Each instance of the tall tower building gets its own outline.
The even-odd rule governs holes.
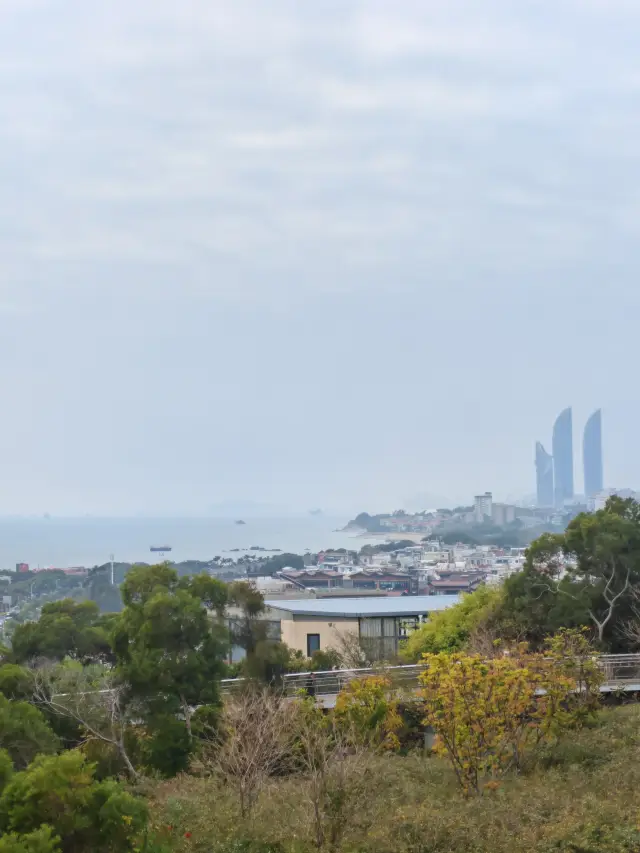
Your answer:
[[[572,426],[572,409],[569,407],[561,412],[554,423],[552,441],[554,477],[554,502],[556,507],[560,508],[574,497],[573,447]]]
[[[585,495],[589,498],[594,496],[603,490],[603,466],[602,443],[602,423],[601,410],[597,409],[588,419],[585,426],[583,438],[583,455],[584,485]]]
[[[550,507],[554,506],[554,488],[553,465],[553,459],[552,455],[548,453],[540,442],[537,442],[535,452],[536,481],[537,487],[537,505],[540,507]]]

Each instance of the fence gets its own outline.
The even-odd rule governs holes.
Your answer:
[[[353,680],[366,678],[377,675],[382,675],[390,682],[391,687],[399,691],[410,691],[419,688],[419,675],[423,668],[420,664],[413,665],[361,668],[286,674],[283,678],[283,688],[287,696],[294,697],[302,692],[308,695],[320,697],[336,695]],[[622,654],[618,655],[601,655],[597,660],[604,672],[604,680],[601,688],[602,692],[613,692],[618,690],[635,691],[640,692],[640,654]],[[245,679],[227,679],[222,681],[222,692],[227,694],[240,690],[245,683]]]

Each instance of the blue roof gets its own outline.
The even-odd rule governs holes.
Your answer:
[[[292,615],[343,618],[391,617],[400,616],[425,615],[431,612],[441,611],[458,603],[460,599],[458,595],[433,595],[431,596],[407,596],[371,598],[336,598],[289,600],[267,599],[265,603],[271,609],[289,611]]]

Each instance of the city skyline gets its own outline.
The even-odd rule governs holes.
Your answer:
[[[537,506],[555,506],[560,508],[575,498],[573,439],[573,411],[571,405],[562,410],[554,422],[552,436],[552,454],[547,452],[542,442],[537,441],[535,451],[536,485]],[[598,407],[586,420],[583,435],[582,451],[583,483],[584,496],[588,499],[592,498],[604,489],[602,438],[602,410]]]

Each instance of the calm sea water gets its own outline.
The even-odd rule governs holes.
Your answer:
[[[112,519],[84,518],[0,519],[0,568],[14,568],[17,562],[27,562],[33,567],[50,567],[91,566],[107,562],[111,553],[118,562],[153,562],[163,558],[150,552],[150,545],[171,545],[172,551],[165,558],[177,561],[188,559],[210,559],[216,555],[238,556],[229,550],[237,548],[244,552],[254,545],[296,553],[341,547],[359,549],[367,541],[352,534],[334,531],[346,524],[347,519],[311,516],[302,518],[245,519],[246,525],[236,525],[233,519],[198,518],[158,519]]]

